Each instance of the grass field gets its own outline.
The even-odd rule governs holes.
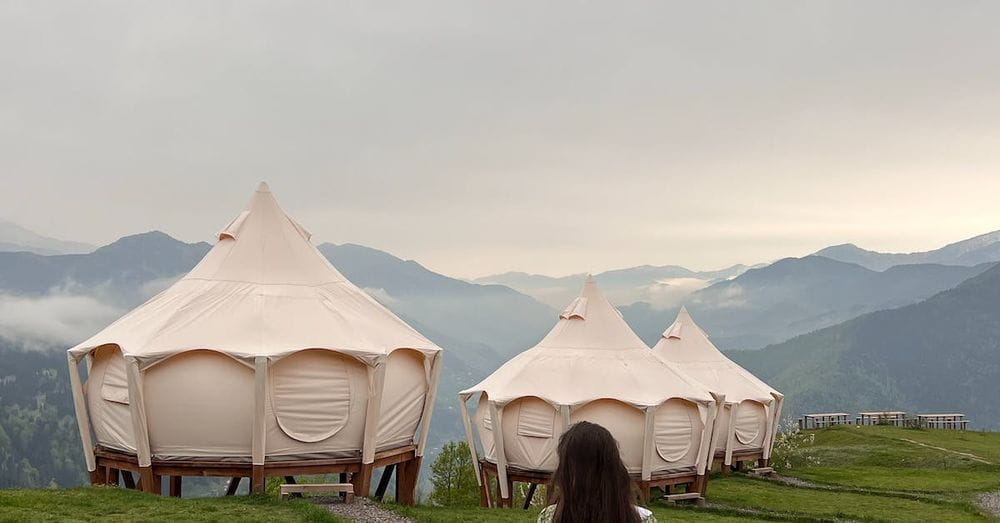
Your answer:
[[[0,490],[0,522],[66,521],[179,521],[312,522],[334,522],[338,521],[320,506],[301,501],[281,502],[276,497],[262,496],[247,496],[193,499],[184,499],[156,496],[126,489],[82,487],[73,489],[20,489]]]
[[[1000,433],[933,431],[879,427],[838,427],[804,433],[798,444],[774,456],[779,473],[799,481],[795,486],[741,475],[715,476],[710,480],[706,507],[678,507],[656,502],[650,507],[661,521],[745,521],[750,518],[784,521],[989,521],[989,516],[980,510],[974,501],[983,492],[1000,491]],[[0,521],[108,521],[337,521],[321,507],[304,501],[281,502],[270,496],[190,499],[172,499],[112,488],[82,488],[63,490],[0,490]],[[404,507],[387,504],[387,508],[421,522],[530,522],[536,519],[539,506],[527,511],[518,509],[494,510],[471,507]]]

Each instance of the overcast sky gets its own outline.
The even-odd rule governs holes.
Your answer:
[[[563,274],[641,264],[677,264],[704,269],[806,254],[829,244],[851,242],[883,251],[921,250],[1000,228],[1000,7],[998,2],[585,2],[358,2],[0,1],[0,217],[57,237],[103,244],[123,235],[157,228],[186,241],[207,240],[245,205],[259,180],[267,180],[283,207],[322,241],[376,246],[451,275],[474,276],[509,270]]]

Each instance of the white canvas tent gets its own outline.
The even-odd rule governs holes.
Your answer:
[[[440,349],[342,276],[310,242],[310,234],[281,210],[265,183],[260,185],[247,208],[218,234],[218,242],[190,274],[68,352],[76,412],[89,471],[96,470],[94,446],[135,456],[141,469],[179,459],[252,464],[255,470],[268,462],[356,457],[363,464],[372,464],[377,451],[416,445],[415,456],[423,454],[441,363]],[[86,358],[89,378],[81,384],[77,363]]]
[[[654,474],[669,470],[690,469],[693,475],[704,476],[710,443],[709,439],[718,401],[707,388],[656,358],[599,290],[595,280],[589,276],[580,295],[561,314],[555,326],[539,344],[511,359],[480,383],[458,394],[469,445],[478,468],[479,459],[467,406],[468,398],[481,392],[475,419],[486,461],[496,465],[502,499],[508,499],[507,468],[551,473],[557,465],[556,446],[561,433],[571,424],[585,419],[605,426],[616,437],[629,472],[646,481]]]
[[[682,308],[673,324],[665,331],[653,350],[656,355],[673,366],[682,370],[709,388],[725,395],[726,403],[718,418],[713,439],[716,443],[716,452],[720,454],[725,465],[731,465],[734,452],[748,452],[753,455],[758,451],[765,462],[769,459],[774,437],[780,417],[783,395],[729,359],[713,345],[706,334],[692,319],[686,308]]]

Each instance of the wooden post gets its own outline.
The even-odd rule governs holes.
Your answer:
[[[256,494],[263,493],[265,489],[266,478],[264,472],[264,466],[254,464],[252,468],[250,483],[250,494]]]
[[[107,467],[107,475],[106,482],[107,480],[107,485],[112,486],[119,486],[119,470],[115,468]]]
[[[96,486],[103,485],[107,483],[106,472],[106,467],[95,467],[95,469],[89,472],[90,480],[92,485]]]
[[[359,472],[352,475],[352,482],[354,486],[354,494],[358,497],[367,497],[370,492],[371,481],[374,467],[373,468],[373,463],[362,463]]]
[[[415,493],[422,457],[415,457],[412,459],[404,462],[397,465],[396,472],[396,494],[397,502],[403,505],[410,506],[415,505],[416,500]]]
[[[480,468],[479,478],[480,488],[480,506],[486,508],[490,508],[491,506],[489,479],[489,475],[485,469]]]
[[[162,491],[161,477],[157,475],[153,474],[153,470],[151,466],[147,466],[145,467],[139,467],[140,484],[143,492],[161,495]]]
[[[169,476],[169,496],[174,497],[182,497],[182,476]]]

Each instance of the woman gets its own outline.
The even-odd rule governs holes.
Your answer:
[[[617,443],[608,430],[597,424],[582,421],[571,426],[561,437],[557,449],[559,464],[553,476],[552,486],[555,490],[556,504],[546,507],[537,518],[539,523],[656,523],[656,519],[649,510],[634,505],[630,478],[620,456]]]

